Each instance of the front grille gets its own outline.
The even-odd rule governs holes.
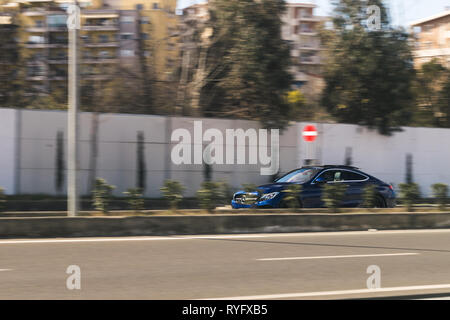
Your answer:
[[[236,202],[243,205],[252,205],[258,202],[259,196],[259,195],[255,193],[256,194],[250,193],[246,193],[248,194],[243,194],[235,195],[234,200]]]

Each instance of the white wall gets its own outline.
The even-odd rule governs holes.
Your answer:
[[[344,164],[346,148],[350,146],[353,150],[352,155],[353,165],[368,173],[373,175],[388,183],[393,183],[397,185],[405,182],[406,174],[406,158],[408,153],[413,156],[413,177],[415,182],[419,183],[422,193],[430,197],[431,192],[430,185],[439,182],[450,184],[450,129],[416,128],[405,127],[402,132],[395,133],[390,137],[379,135],[377,131],[354,125],[332,124],[317,124],[319,135],[317,142],[312,144],[315,151],[316,158],[323,164]],[[307,159],[305,152],[308,144],[300,138],[300,160]],[[306,124],[299,124],[300,133]]]
[[[438,182],[450,184],[450,129],[404,128],[404,132],[396,133],[391,137],[380,136],[376,131],[353,125],[331,124],[316,124],[319,134],[316,143],[305,143],[302,138],[302,130],[308,123],[297,123],[284,131],[280,139],[280,168],[283,173],[302,166],[307,158],[317,159],[320,164],[344,164],[346,148],[351,146],[353,165],[387,182],[396,184],[404,182],[406,173],[406,154],[413,154],[413,177],[420,185],[424,193],[429,195],[431,184]],[[187,129],[193,137],[194,120],[203,120],[203,133],[209,128],[217,128],[225,135],[225,129],[260,129],[259,123],[251,121],[215,119],[203,119],[141,115],[103,114],[99,116],[97,172],[96,176],[105,178],[109,183],[117,186],[116,194],[120,194],[127,189],[136,186],[137,174],[136,170],[137,158],[137,132],[143,131],[145,139],[145,154],[147,174],[147,196],[159,197],[161,184],[168,178],[180,181],[187,187],[187,196],[193,196],[203,180],[203,165],[185,165],[177,166],[172,163],[170,157],[171,150],[174,145],[169,143],[172,131],[178,128]],[[67,114],[63,111],[46,111],[24,110],[21,112],[20,149],[20,193],[25,194],[41,193],[56,194],[56,137],[58,131],[62,131],[67,139]],[[14,192],[16,131],[16,110],[0,108],[0,185],[10,193]],[[260,175],[260,165],[213,165],[213,179],[228,181],[233,187],[238,188],[244,183],[263,184],[269,182],[270,177]],[[89,183],[91,135],[93,114],[82,112],[80,125],[81,139],[80,148],[82,193],[87,194]],[[64,156],[67,161],[67,144],[65,144]]]
[[[16,125],[16,111],[12,109],[0,109],[0,187],[5,188],[5,193],[10,194],[14,193],[14,188],[15,156],[15,143],[16,135],[15,131]]]

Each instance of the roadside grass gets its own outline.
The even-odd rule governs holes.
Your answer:
[[[316,214],[324,214],[337,215],[331,212],[327,208],[321,209],[244,209],[234,210],[230,208],[217,208],[213,213],[206,209],[191,209],[185,210],[181,209],[174,212],[171,210],[145,210],[138,212],[131,210],[117,210],[104,213],[99,211],[81,211],[79,214],[80,217],[139,217],[162,216],[183,216],[226,215],[271,215]],[[384,209],[367,209],[363,208],[341,209],[339,214],[343,215],[348,214],[350,215],[355,214],[396,214],[400,213],[411,214],[407,212],[407,208],[402,206],[397,206],[396,208]],[[42,211],[32,211],[30,212],[8,212],[0,213],[0,218],[13,217],[63,217],[67,216],[67,211],[61,211],[46,212]],[[437,205],[429,206],[420,206],[418,205],[412,214],[436,213],[450,213],[450,209],[447,211],[441,211]]]

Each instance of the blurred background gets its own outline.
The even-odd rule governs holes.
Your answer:
[[[243,0],[180,1],[172,0],[80,0],[81,13],[80,50],[80,174],[82,196],[89,197],[98,177],[115,186],[114,195],[120,197],[131,188],[138,188],[146,198],[157,199],[163,196],[161,188],[168,179],[178,181],[186,187],[184,195],[192,199],[204,181],[224,181],[233,192],[245,183],[260,184],[270,182],[270,177],[260,176],[260,165],[174,165],[170,160],[172,131],[179,128],[193,129],[194,120],[203,120],[204,129],[281,128],[280,149],[280,174],[309,163],[355,165],[394,185],[413,181],[419,184],[425,197],[429,196],[432,183],[450,183],[449,163],[450,111],[450,10],[448,1],[356,0],[317,1]],[[9,197],[10,209],[65,209],[67,159],[68,51],[67,8],[72,1],[55,0],[0,0],[0,186]],[[317,125],[318,137],[314,143],[304,142],[301,131],[308,124]],[[184,207],[195,207],[196,203],[187,201]],[[373,4],[380,10],[367,12]]]

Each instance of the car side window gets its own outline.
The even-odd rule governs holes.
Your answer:
[[[343,180],[351,182],[362,181],[366,180],[367,178],[366,176],[359,174],[355,172],[345,171],[343,174]]]
[[[329,170],[320,175],[320,177],[322,180],[323,178],[326,183],[335,183],[340,182],[344,180],[343,177],[342,171],[336,170]]]

